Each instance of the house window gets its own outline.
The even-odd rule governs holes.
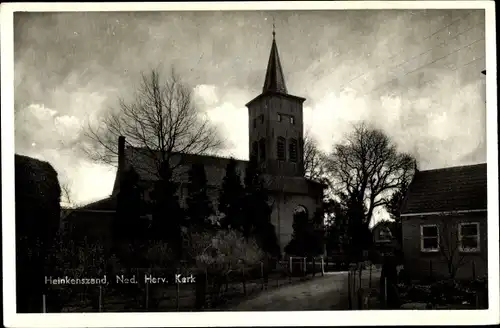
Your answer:
[[[439,235],[438,226],[434,224],[430,225],[421,225],[420,233],[421,235],[421,252],[437,252],[439,249]]]
[[[264,123],[264,115],[260,115],[260,122],[263,123]]]
[[[386,228],[381,228],[379,232],[379,240],[385,241],[393,239],[392,238],[392,234],[389,228],[385,227]]]
[[[277,140],[277,156],[278,160],[285,160],[285,145],[286,141],[285,138],[281,137],[278,137]]]
[[[294,125],[295,124],[295,120],[294,116],[290,116],[289,119],[290,117],[290,124]]]
[[[256,128],[257,124],[257,119],[254,118],[253,121],[253,128]]]
[[[282,115],[280,114],[278,114],[278,122],[281,122],[282,120]]]
[[[259,142],[260,156],[260,160],[263,161],[266,159],[266,149],[265,140],[263,137]]]
[[[297,140],[295,139],[290,139],[289,146],[289,158],[291,162],[296,162],[297,160]]]
[[[460,252],[475,252],[479,251],[479,223],[460,223],[459,226],[459,230]]]

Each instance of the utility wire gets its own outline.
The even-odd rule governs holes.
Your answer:
[[[448,40],[446,40],[435,46],[417,55],[413,56],[401,63],[395,66],[389,67],[388,70],[391,70],[396,69],[411,61],[412,60],[424,55],[428,53],[437,48],[440,48],[447,44],[452,40],[453,40],[467,32],[475,28],[478,24],[456,35],[452,38]],[[389,81],[387,82],[389,82],[393,80],[393,79]]]
[[[429,35],[423,38],[422,41],[424,41],[430,38],[438,33],[443,30],[449,27],[463,19],[471,14],[471,11],[465,15],[453,21],[449,24],[443,27]],[[350,84],[354,81],[381,67],[382,67],[382,64],[378,64],[375,68],[367,72],[361,74],[353,78],[346,83],[340,86],[341,89]],[[433,47],[425,52],[416,56],[411,57],[411,58],[396,66],[390,68],[396,68],[406,63],[410,60],[417,57],[422,55],[430,51],[436,47]],[[480,24],[478,24],[454,36],[451,40],[467,32],[475,27]],[[389,57],[388,60],[390,60],[395,57],[401,54],[405,51],[404,49],[396,54]],[[445,41],[438,45],[438,47],[445,43]]]
[[[468,12],[467,14],[456,19],[447,25],[437,30],[423,38],[422,41],[424,41],[452,25],[470,15],[473,12]],[[377,69],[383,65],[379,63],[376,67],[371,70],[367,72],[365,72],[354,77],[347,82],[341,85],[340,88],[342,88],[348,85],[354,81],[366,75],[372,71]],[[395,57],[401,54],[406,50],[404,49],[397,53],[390,56],[387,60],[390,60]],[[334,67],[330,74],[333,74],[340,66],[341,65],[336,65],[338,66]],[[352,31],[353,29],[349,30]],[[405,39],[406,40],[409,36]]]
[[[411,71],[406,73],[400,77],[396,77],[390,80],[379,85],[363,95],[366,95],[375,91],[395,80],[398,80],[405,77],[406,76],[419,70],[432,64],[449,56],[453,54],[478,42],[486,40],[483,38],[475,41],[455,50],[431,62],[421,66]]]

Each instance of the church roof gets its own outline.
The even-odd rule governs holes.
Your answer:
[[[268,95],[274,95],[293,99],[302,102],[303,102],[307,99],[295,96],[288,94],[283,71],[279,55],[278,50],[277,44],[275,38],[275,34],[273,31],[273,39],[264,82],[262,93],[250,101],[246,105],[247,107],[259,99]]]
[[[267,68],[263,89],[263,93],[269,93],[267,92],[287,94],[287,90],[284,77],[283,70],[281,64],[277,46],[274,36],[273,38],[270,55]]]
[[[188,183],[188,173],[192,164],[203,164],[205,169],[208,185],[216,188],[220,186],[225,175],[230,158],[205,155],[175,153],[171,155],[172,166],[175,167],[174,173],[174,180],[180,183]],[[141,181],[145,182],[149,182],[158,180],[158,170],[156,166],[158,162],[146,149],[134,147],[126,147],[124,153],[124,160],[125,170],[131,167],[137,172]],[[320,190],[320,185],[303,177],[273,177],[269,175],[263,175],[269,190],[277,191],[284,190],[288,192],[301,194],[308,193]],[[237,169],[243,181],[248,160],[235,160]],[[113,194],[117,193],[119,189],[114,189]]]

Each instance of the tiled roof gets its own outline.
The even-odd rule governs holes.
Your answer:
[[[230,158],[204,155],[182,154],[176,153],[171,156],[172,165],[175,166],[174,175],[175,181],[182,183],[188,182],[188,173],[192,164],[203,164],[205,169],[208,185],[212,187],[219,187],[223,181]],[[139,175],[140,181],[154,181],[158,180],[157,170],[156,166],[158,162],[155,157],[142,148],[128,147],[125,149],[126,169],[133,167]],[[267,182],[267,189],[278,191],[283,189],[290,193],[309,194],[320,189],[320,184],[301,177],[275,177],[268,175],[263,175],[263,179]],[[243,182],[248,161],[240,160],[235,160],[237,169]]]
[[[116,210],[117,202],[117,198],[116,196],[112,196],[107,198],[97,201],[91,203],[78,208],[73,210],[79,211],[77,210],[102,211],[112,211]]]
[[[226,167],[230,160],[230,158],[202,155],[184,154],[176,153],[171,156],[172,166],[175,166],[174,179],[179,182],[188,182],[188,172],[192,164],[203,164],[205,168],[208,186],[219,186],[225,174]],[[127,147],[125,150],[126,166],[128,169],[131,165],[139,175],[141,181],[155,181],[159,178],[157,174],[158,170],[156,166],[158,162],[154,157],[143,148]],[[245,168],[248,162],[243,160],[236,160],[237,169],[243,179]]]
[[[401,214],[409,214],[450,211],[487,209],[487,168],[485,163],[481,164],[455,167],[423,171],[417,171],[407,193],[406,198],[402,207]]]

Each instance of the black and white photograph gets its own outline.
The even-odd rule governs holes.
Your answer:
[[[2,4],[2,168],[4,309],[8,326],[52,326],[81,327],[106,326],[281,325],[398,324],[499,323],[499,242],[495,11],[493,1],[345,1],[291,2],[120,3]],[[103,313],[116,315],[106,322]]]

